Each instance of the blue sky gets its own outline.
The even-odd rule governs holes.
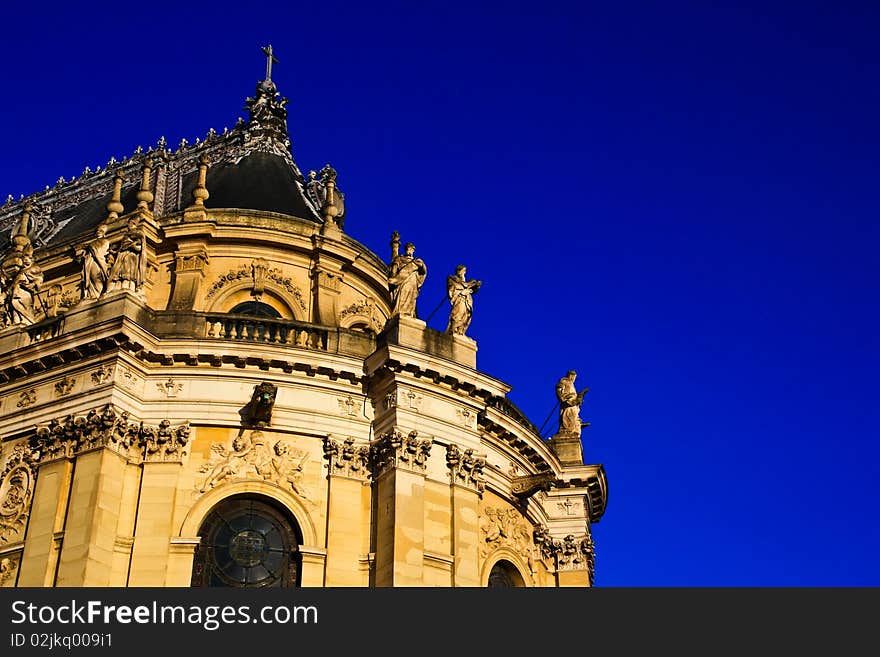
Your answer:
[[[259,47],[271,42],[279,60],[272,77],[290,101],[288,122],[295,158],[304,171],[332,162],[346,197],[346,231],[387,259],[390,231],[413,243],[430,270],[418,306],[424,318],[444,299],[444,279],[461,262],[482,281],[469,334],[479,342],[478,368],[512,385],[511,397],[539,427],[555,405],[554,384],[570,368],[590,390],[583,408],[585,459],[605,465],[611,487],[607,515],[595,527],[598,586],[880,586],[878,510],[878,229],[880,8],[870,3],[457,3],[166,4],[156,3],[9,7],[1,49],[4,119],[0,196],[27,194],[165,138],[173,145],[234,124],[266,67]],[[428,325],[445,329],[446,307]]]

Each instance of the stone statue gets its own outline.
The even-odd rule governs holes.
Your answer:
[[[82,299],[97,299],[106,291],[109,272],[108,256],[110,243],[105,236],[107,228],[106,224],[100,224],[96,229],[96,237],[85,244],[79,255],[82,263]]]
[[[35,304],[39,299],[38,295],[43,282],[43,273],[41,268],[35,264],[31,255],[26,254],[21,257],[21,263],[9,281],[5,291],[4,303],[7,325],[25,324],[29,325],[35,323],[36,311]]]
[[[146,261],[146,238],[137,218],[133,218],[128,221],[127,230],[120,241],[116,243],[112,251],[114,260],[108,275],[109,282],[107,290],[130,290],[136,292],[141,292],[145,281]]]
[[[583,388],[580,392],[576,391],[574,383],[576,378],[576,372],[572,369],[556,384],[556,393],[560,404],[559,425],[559,434],[580,437],[582,427],[590,424],[581,421],[579,414],[584,395],[588,392],[590,388]]]
[[[466,265],[457,265],[454,275],[447,276],[447,295],[451,304],[450,312],[446,334],[464,336],[471,322],[473,313],[473,301],[472,297],[480,288],[483,282],[476,280],[466,281]]]
[[[421,259],[414,257],[415,247],[414,243],[408,242],[405,246],[404,255],[395,254],[390,265],[389,285],[392,297],[392,315],[416,318],[416,301],[427,274],[427,268]]]

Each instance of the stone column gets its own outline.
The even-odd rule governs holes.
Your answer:
[[[127,585],[128,576],[134,538],[133,539],[141,480],[142,469],[140,463],[133,463],[129,461],[125,468],[122,495],[123,502],[121,506],[117,529],[117,534],[113,550],[113,556],[110,577],[110,586],[122,587]]]
[[[339,439],[329,435],[325,440],[324,453],[328,463],[329,484],[327,521],[328,525],[327,540],[326,586],[365,587],[369,585],[369,563],[363,560],[369,552],[369,522],[365,523],[364,518],[369,519],[371,512],[371,490],[367,484],[369,477],[369,447],[365,445],[356,446],[353,438]]]
[[[424,561],[424,494],[426,465],[432,445],[432,439],[420,439],[415,430],[405,436],[396,429],[379,438],[373,446],[372,456],[376,473],[374,491],[376,499],[375,546],[375,585],[386,587],[422,586]]]

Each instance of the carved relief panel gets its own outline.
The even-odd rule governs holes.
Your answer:
[[[202,494],[227,482],[249,479],[269,482],[293,493],[306,502],[313,503],[312,496],[303,481],[309,454],[302,450],[294,448],[284,440],[278,439],[270,440],[259,429],[237,435],[229,445],[218,442],[211,443],[209,460],[201,466],[195,484],[195,494]]]
[[[36,477],[34,453],[24,440],[12,445],[3,445],[0,451],[0,520],[0,546],[22,540],[30,508]]]

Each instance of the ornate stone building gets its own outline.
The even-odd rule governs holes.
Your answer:
[[[476,343],[464,334],[471,317],[467,296],[479,286],[459,272],[448,282],[453,311],[446,334],[427,328],[412,306],[424,278],[424,264],[394,234],[388,263],[344,232],[345,204],[331,166],[303,175],[291,155],[284,100],[271,81],[271,53],[266,76],[248,102],[249,120],[172,150],[161,140],[155,147],[0,207],[0,295],[0,586],[591,586],[595,567],[591,527],[604,513],[608,489],[602,465],[584,465],[578,429],[546,439],[506,396],[510,386],[476,369]]]

